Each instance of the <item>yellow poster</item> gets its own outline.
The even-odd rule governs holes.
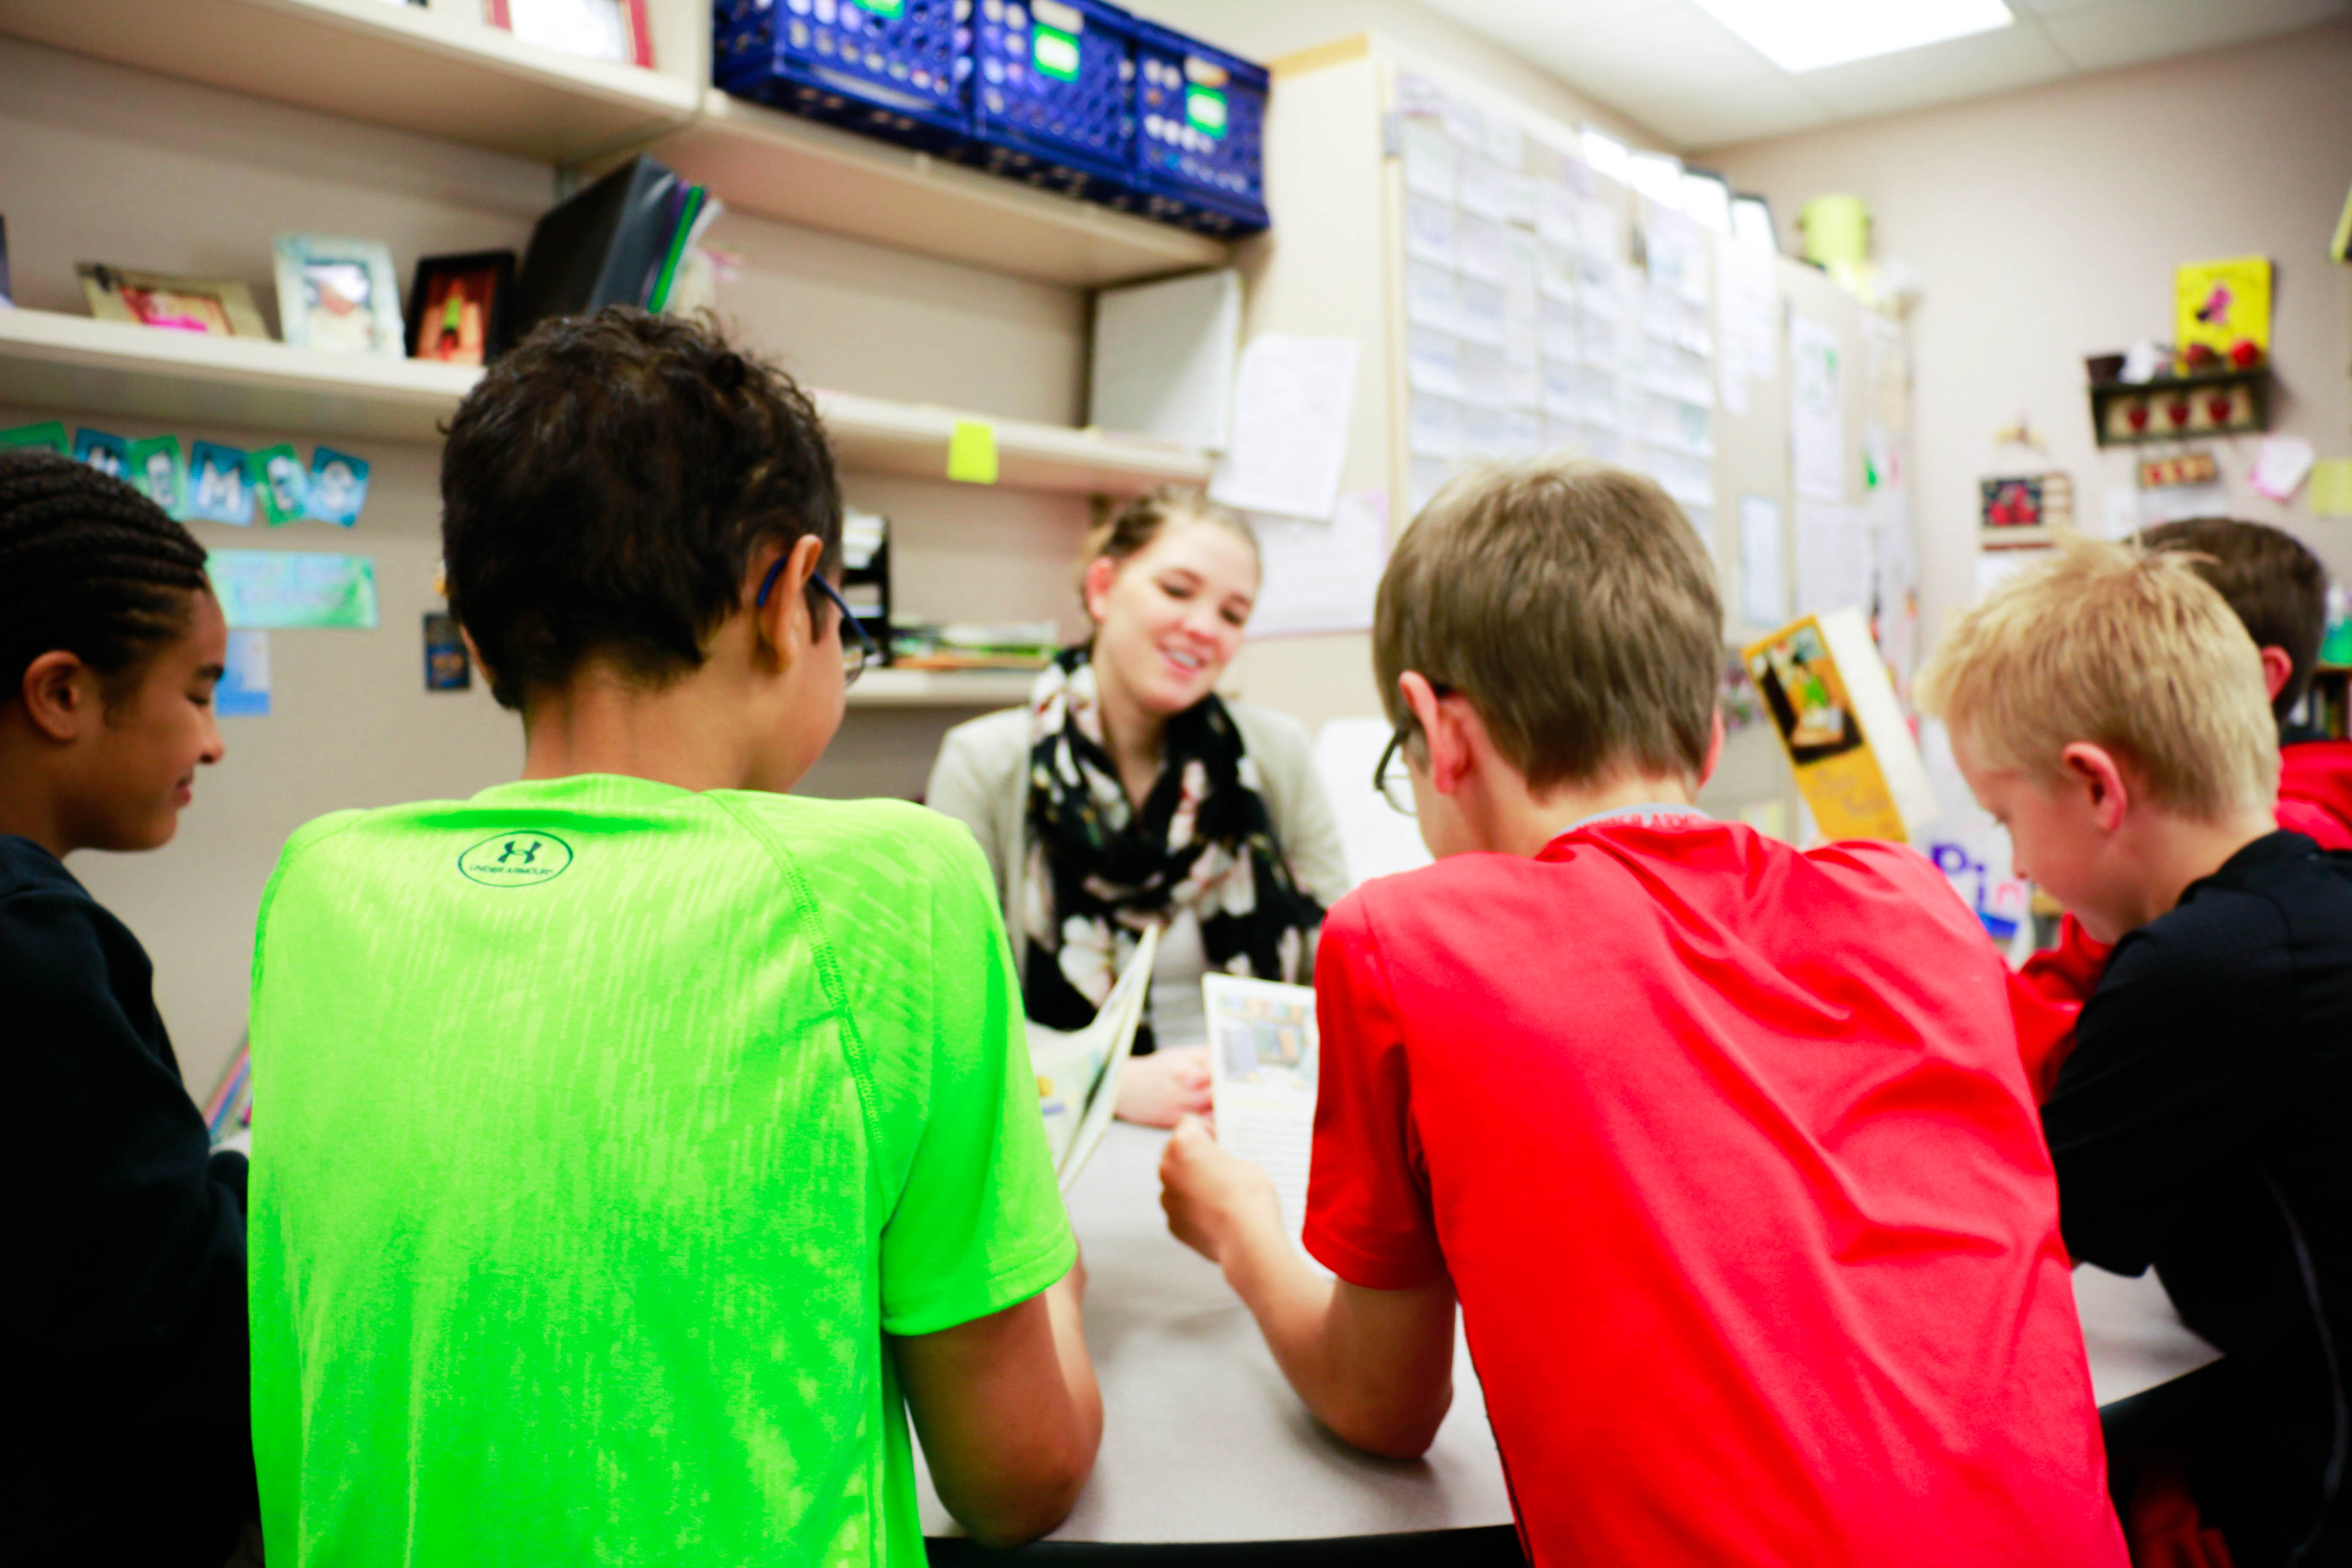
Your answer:
[[[2234,343],[2247,340],[2267,358],[2271,335],[2272,263],[2265,258],[2252,257],[2182,265],[2176,274],[2176,349],[2184,355],[2193,344],[2205,344],[2226,361]]]

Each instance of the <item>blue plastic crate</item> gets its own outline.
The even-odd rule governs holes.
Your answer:
[[[974,0],[970,92],[971,138],[958,153],[962,160],[1007,177],[1092,200],[1125,204],[1131,177],[1135,20],[1118,6],[1097,0]]]
[[[971,69],[971,0],[714,0],[713,79],[721,90],[871,135],[934,151],[950,151],[969,132],[965,80]]]
[[[1220,237],[1252,232],[1269,226],[1263,185],[1264,129],[1270,79],[1265,68],[1151,22],[1136,20],[1134,180],[1142,216]]]

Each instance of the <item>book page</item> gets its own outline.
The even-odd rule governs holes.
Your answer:
[[[1286,1227],[1296,1237],[1304,1223],[1319,1064],[1314,993],[1311,988],[1212,973],[1202,981],[1209,1027],[1216,1136],[1229,1152],[1264,1167],[1272,1178],[1281,1202]]]
[[[1093,1021],[1081,1031],[1059,1031],[1031,1020],[1026,1026],[1032,1068],[1036,1077],[1050,1153],[1065,1192],[1099,1141],[1116,1103],[1116,1079],[1140,1024],[1159,931],[1149,929]]]

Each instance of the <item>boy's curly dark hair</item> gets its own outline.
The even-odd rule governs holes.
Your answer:
[[[69,651],[103,678],[111,701],[158,647],[182,634],[190,625],[191,594],[209,591],[204,548],[155,502],[125,482],[58,453],[37,450],[0,450],[0,702],[17,699],[29,665],[47,652]]]
[[[707,326],[614,305],[591,315],[549,321],[494,363],[452,419],[442,465],[444,568],[452,611],[475,641],[499,703],[520,710],[530,690],[564,683],[591,655],[610,658],[635,678],[657,685],[700,668],[706,639],[737,605],[751,554],[765,542],[820,538],[828,571],[837,563],[843,504],[827,440],[811,398],[781,371],[730,346]]]

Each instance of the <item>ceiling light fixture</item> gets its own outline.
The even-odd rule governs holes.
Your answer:
[[[1802,72],[2012,26],[2015,18],[2004,0],[1696,0],[1698,5],[1784,70]]]

